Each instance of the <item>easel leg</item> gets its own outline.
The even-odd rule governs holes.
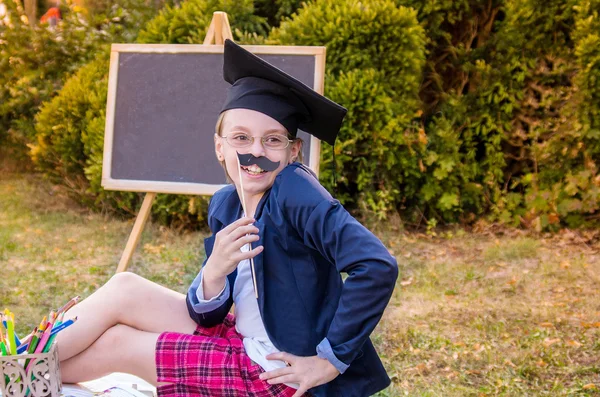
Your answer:
[[[203,43],[205,45],[212,45],[210,44],[223,45],[226,38],[232,40],[233,38],[227,15],[225,12],[215,11],[207,32],[206,36]]]
[[[124,251],[121,258],[117,270],[117,274],[126,270],[140,238],[146,222],[150,213],[151,207],[156,194],[157,193],[146,193],[145,197],[131,233]]]

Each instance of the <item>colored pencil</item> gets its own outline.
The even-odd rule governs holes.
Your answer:
[[[49,320],[45,328],[40,341],[37,346],[35,350],[35,353],[39,353],[43,351],[50,336],[54,321],[56,320],[56,313],[52,311],[49,316]]]
[[[46,345],[43,350],[43,354],[49,352],[58,332],[60,332],[60,330],[54,331],[63,324],[63,321],[65,312],[63,311],[59,316],[55,323],[50,337]],[[73,323],[72,321],[71,324]],[[60,328],[63,329],[65,328]]]
[[[6,323],[4,319],[4,314],[2,313],[0,313],[0,342],[4,342],[7,343],[4,336],[4,330],[6,330]]]
[[[45,330],[45,326],[47,325],[47,316],[44,316],[42,322],[41,322],[39,327],[38,328],[38,329],[42,328],[41,329]]]
[[[41,333],[40,329],[36,327],[34,330],[34,335],[31,340],[28,347],[27,352],[28,354],[32,354],[34,352],[38,342],[41,335]]]
[[[0,321],[0,334],[3,334],[3,337],[5,345],[5,349],[7,350],[7,355],[11,355],[9,340],[9,336],[7,327],[7,323],[6,319],[7,319],[6,313],[9,309],[5,309],[0,315],[0,319],[3,321]]]
[[[33,336],[31,332],[30,334],[29,334],[22,339],[21,340],[21,346],[25,344],[28,344],[31,339],[32,335]]]
[[[17,347],[21,345],[23,342],[21,341],[16,333],[16,331],[14,335],[15,338]],[[5,329],[6,327],[7,329],[7,324],[6,320],[3,320],[2,323]],[[14,319],[14,314],[13,317]]]
[[[77,321],[77,317],[72,318],[74,319],[70,319],[66,321],[59,326],[58,326],[51,331],[51,335],[55,335],[64,329],[70,326],[75,322]]]
[[[43,352],[49,339],[50,338],[52,329],[56,320],[57,316],[56,312],[52,311],[49,316],[49,320],[41,339],[35,351],[36,353]]]
[[[79,297],[81,296],[76,296],[67,302],[67,303],[57,310],[57,314],[62,314],[68,311],[69,310],[78,303],[81,298]]]
[[[6,317],[7,315],[7,328],[8,343],[9,347],[8,348],[9,354],[17,354],[17,347],[14,330],[14,314],[13,314],[6,309],[5,312]]]
[[[49,352],[57,334],[61,331],[70,326],[77,320],[77,316],[64,322],[65,313],[80,301],[80,296],[76,296],[56,311],[50,312],[48,317],[45,316],[39,325],[21,341],[15,331],[15,315],[7,309],[0,313],[0,355],[14,355],[24,353],[30,354],[43,352],[45,353]],[[26,369],[30,361],[28,358],[25,363]]]
[[[35,351],[37,347],[45,329],[46,323],[47,325],[46,317],[44,317],[44,318],[38,327],[34,328],[33,335],[27,349],[27,354],[33,354]]]
[[[24,343],[19,346],[17,350],[17,354],[21,354],[22,353],[27,352],[29,345],[28,343]]]
[[[62,324],[64,320],[65,312],[63,311],[64,312],[60,312],[60,314],[58,318],[58,323],[60,323],[56,325],[58,325]]]
[[[45,333],[45,330],[48,324],[46,321],[46,317],[42,320],[43,327],[39,327],[36,335],[34,338],[37,336],[37,341],[32,340],[31,344],[28,348],[28,354],[37,353],[41,352],[40,346],[43,348],[42,343],[42,339]],[[26,373],[29,373],[30,365],[34,362],[27,358],[24,365]]]

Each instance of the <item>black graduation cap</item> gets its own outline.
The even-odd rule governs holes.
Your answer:
[[[228,89],[226,100],[220,112],[230,109],[243,108],[258,111],[271,117],[280,122],[292,136],[296,136],[297,130],[300,129],[312,135],[333,145],[347,111],[344,107],[319,94],[298,80],[227,39],[225,42],[223,75],[225,80],[233,85]]]

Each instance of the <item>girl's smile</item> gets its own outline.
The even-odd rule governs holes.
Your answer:
[[[263,170],[257,165],[254,164],[250,166],[240,166],[243,171],[247,174],[249,178],[261,178],[266,176],[264,175],[270,171]]]
[[[298,140],[293,140],[289,142],[288,133],[284,126],[276,120],[260,112],[248,109],[238,108],[228,110],[224,113],[220,130],[215,137],[215,150],[218,158],[224,165],[228,176],[235,185],[239,193],[243,184],[245,196],[250,213],[255,208],[263,194],[273,185],[275,178],[284,168],[298,157],[302,143]],[[242,164],[237,155],[253,155],[256,161],[252,161],[250,165]],[[264,165],[262,169],[259,164],[273,164],[277,167],[273,169]],[[264,163],[259,162],[262,158]],[[240,184],[240,175],[242,179]]]

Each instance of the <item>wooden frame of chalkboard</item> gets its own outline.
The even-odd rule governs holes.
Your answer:
[[[204,58],[220,56],[222,66],[223,45],[154,44],[113,44],[111,48],[105,131],[102,186],[108,190],[185,194],[212,195],[225,184],[224,171],[214,172],[194,163],[199,160],[220,166],[215,158],[214,145],[205,144],[202,151],[196,155],[180,154],[170,146],[177,138],[175,129],[163,126],[164,134],[159,130],[154,136],[143,137],[145,129],[149,131],[169,115],[152,120],[159,112],[160,105],[153,104],[145,109],[144,98],[152,101],[160,85],[171,91],[178,89],[191,89],[193,93],[201,94],[202,89],[210,90],[209,84],[197,86],[195,92],[193,86],[206,71],[221,76],[221,70],[193,69]],[[265,59],[271,56],[274,62],[280,61],[284,66],[274,64],[286,71],[285,67],[301,64],[302,59],[315,67],[310,72],[313,84],[308,84],[306,75],[303,82],[320,94],[324,92],[325,47],[293,46],[272,46],[252,45],[243,47]],[[319,164],[320,140],[303,132],[305,141],[305,163],[318,174]],[[148,83],[148,77],[163,65],[171,65],[175,71],[181,70],[175,66],[186,63],[190,65],[183,73],[196,74],[196,78],[190,78],[188,84],[178,71],[173,82],[165,81],[164,74],[157,73],[160,78]],[[210,143],[214,132],[214,124],[205,120],[200,124],[210,125]],[[189,126],[184,134],[192,142],[194,138]],[[207,92],[197,98],[205,98],[219,91],[213,88],[212,92]],[[221,78],[218,84],[225,84],[222,94],[224,100],[227,85]],[[178,162],[186,158],[193,159],[180,167]],[[219,107],[222,101],[211,101],[208,105]],[[222,183],[215,183],[213,178],[222,175]],[[180,115],[174,118],[178,123],[184,118]],[[198,174],[182,175],[191,170]],[[214,114],[215,123],[218,116],[218,110]],[[299,67],[305,74],[307,67]],[[190,149],[191,144],[187,144],[184,151]],[[191,101],[181,103],[182,108]],[[146,82],[139,84],[138,77]],[[163,99],[163,104],[173,105]],[[144,73],[149,74],[143,80]],[[216,80],[211,77],[209,83]],[[182,109],[175,107],[176,112]]]

